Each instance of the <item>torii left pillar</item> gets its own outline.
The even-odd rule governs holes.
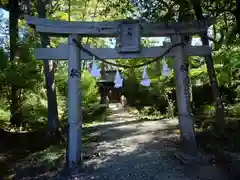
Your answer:
[[[80,40],[79,36],[75,34],[71,34],[73,35],[69,35],[69,41],[68,39],[69,48],[68,71],[68,134],[67,157],[67,164],[69,169],[74,169],[77,167],[82,166],[82,157],[81,153],[82,149],[82,128],[81,95],[80,85],[81,75],[81,66],[80,53],[79,49],[75,43],[74,44],[73,39]]]
[[[174,58],[174,72],[176,79],[176,90],[177,100],[179,119],[179,124],[181,135],[182,140],[184,145],[185,152],[194,156],[198,155],[198,151],[195,138],[194,122],[193,118],[191,114],[189,96],[189,83],[188,70],[186,64],[186,60],[187,58],[184,51],[183,46],[179,46],[175,48],[177,53],[179,53]],[[179,35],[176,35],[171,38],[173,43],[181,43],[183,42],[183,38]]]

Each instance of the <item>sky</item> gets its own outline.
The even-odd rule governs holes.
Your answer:
[[[4,18],[8,18],[9,14],[8,11],[3,10],[5,9],[0,8],[0,13],[3,13]]]
[[[8,18],[9,14],[9,13],[1,8],[0,9],[0,15],[4,14],[3,15],[3,18]],[[2,46],[4,43],[4,35],[1,34],[1,31],[0,33],[0,47],[4,47]],[[0,25],[0,27],[1,27],[1,26]]]

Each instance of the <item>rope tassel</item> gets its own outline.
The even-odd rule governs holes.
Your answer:
[[[166,62],[166,58],[164,55],[163,61],[162,74],[163,76],[168,77],[170,76],[171,70],[168,66]]]
[[[100,71],[100,70],[97,66],[95,59],[95,56],[93,56],[93,62],[91,71],[91,75],[94,77],[100,77],[101,76]]]
[[[122,79],[120,74],[118,70],[117,71],[115,77],[114,83],[115,83],[114,87],[117,88],[118,88],[122,87],[123,83],[123,79]]]
[[[148,86],[146,87],[150,86],[150,82],[147,74],[147,68],[145,64],[143,74],[143,79],[140,84],[143,86]]]

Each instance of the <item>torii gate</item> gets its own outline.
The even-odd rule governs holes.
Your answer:
[[[68,118],[69,132],[68,147],[69,151],[68,156],[69,168],[74,168],[77,164],[82,163],[81,151],[82,147],[82,115],[80,107],[81,101],[81,94],[79,91],[79,84],[81,77],[81,60],[91,60],[92,56],[80,49],[74,41],[75,40],[80,40],[80,37],[88,36],[91,37],[119,37],[119,45],[117,49],[107,48],[91,48],[86,45],[83,47],[97,56],[102,59],[118,59],[141,58],[151,58],[158,57],[166,51],[169,47],[162,47],[140,48],[140,37],[153,37],[168,36],[172,37],[172,43],[182,43],[182,35],[187,35],[189,36],[201,33],[207,31],[208,27],[214,23],[215,19],[210,19],[203,21],[194,21],[183,23],[172,23],[168,24],[160,23],[155,24],[142,22],[125,20],[112,22],[71,22],[56,20],[49,20],[30,16],[26,16],[25,19],[30,26],[35,26],[37,32],[46,34],[50,36],[55,36],[68,37],[68,44],[61,45],[57,48],[40,48],[36,49],[36,59],[45,60],[68,60]],[[211,48],[208,46],[192,46],[188,44],[185,46],[178,46],[172,49],[167,55],[168,56],[174,57],[174,71],[176,79],[177,100],[180,125],[184,125],[181,128],[183,138],[190,140],[191,138],[195,138],[195,134],[191,127],[194,123],[189,112],[189,98],[188,83],[185,78],[188,78],[185,67],[185,56],[203,56],[211,54]],[[190,128],[192,132],[188,132]]]

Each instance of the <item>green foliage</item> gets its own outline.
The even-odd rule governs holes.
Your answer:
[[[106,121],[107,109],[106,105],[102,104],[94,104],[92,105],[91,105],[85,108],[83,108],[82,115],[83,113],[83,118],[85,126],[91,125],[95,123],[102,122]]]
[[[88,71],[84,70],[82,72],[81,82],[80,85],[82,101],[83,111],[83,117],[85,121],[93,120],[93,116],[94,106],[99,107],[98,104],[100,100],[100,96],[96,82],[96,79],[92,77],[90,73]],[[62,106],[60,106],[62,111],[61,116],[64,121],[65,122],[67,118],[67,104],[68,88],[68,84],[67,80],[68,72],[67,68],[65,64],[63,64],[58,66],[57,72],[55,76],[58,98],[58,104]],[[104,112],[106,111],[101,111]],[[99,115],[101,114],[100,112]]]
[[[9,49],[8,38],[6,38],[6,44],[1,44],[0,55],[0,119],[1,127],[5,128],[9,127],[10,112],[9,108],[11,104],[11,91],[10,86],[15,85],[20,92],[19,97],[22,112],[24,116],[24,120],[23,124],[26,130],[38,130],[42,128],[46,129],[47,121],[47,93],[45,87],[43,68],[43,62],[35,60],[34,53],[34,47],[39,46],[39,39],[31,36],[32,31],[28,29],[25,22],[19,21],[20,32],[24,29],[29,32],[26,34],[20,33],[22,39],[18,44],[17,56],[14,62],[10,62],[8,57]],[[236,36],[237,32],[237,28],[236,19],[240,17],[237,12],[235,0],[225,1],[221,0],[215,1],[201,1],[201,6],[203,13],[206,17],[218,17],[214,26],[212,36],[215,41],[220,40],[218,32],[223,31],[224,40],[219,43],[213,42],[213,56],[216,73],[220,88],[221,95],[227,96],[227,116],[234,119],[240,117],[240,107],[239,103],[240,93],[240,86],[239,75],[240,61],[239,36]],[[190,1],[182,0],[160,0],[148,0],[138,1],[116,0],[111,1],[101,0],[81,0],[83,1],[71,0],[71,21],[101,21],[121,19],[126,17],[144,19],[151,22],[170,22],[180,18],[185,20],[194,19],[195,15]],[[140,85],[143,68],[134,69],[123,69],[123,74],[125,81],[122,89],[130,105],[136,106],[140,113],[149,116],[155,116],[160,117],[164,116],[171,117],[176,115],[176,105],[175,78],[173,73],[167,79],[161,76],[161,70],[162,62],[148,65],[148,73],[151,83],[151,87],[144,87]],[[209,87],[209,79],[207,70],[203,58],[195,57],[189,57],[191,86],[193,99],[193,110],[195,114],[210,118],[215,115],[215,109],[213,105],[212,91]],[[106,116],[106,107],[99,105],[99,94],[95,79],[85,70],[83,69],[81,85],[81,96],[82,94],[84,124],[87,125],[97,121],[105,120]],[[59,116],[61,119],[66,120],[66,116],[68,85],[67,86],[68,71],[66,62],[56,62],[55,79]],[[36,172],[34,168],[43,164],[47,166],[56,167],[53,163],[58,162],[58,159],[63,159],[64,149],[52,147],[30,155],[26,158],[24,163],[20,167],[28,166],[32,172]],[[48,17],[52,19],[57,19],[68,20],[68,1],[62,0],[57,1],[49,1],[47,8]],[[235,122],[229,129],[229,134],[228,141],[224,144],[239,149],[240,145],[239,126]],[[104,47],[109,46],[103,38],[83,38],[83,42],[96,47]],[[117,60],[118,63],[129,65],[135,65],[150,59],[136,59],[134,60]],[[8,24],[4,25],[5,21],[1,15],[0,22],[0,31],[1,35],[7,35]],[[56,47],[62,42],[66,43],[66,39],[62,38],[51,38],[51,46]],[[37,15],[37,7],[35,1],[31,1],[32,9],[31,13]],[[144,39],[141,46],[150,47],[153,43],[148,39]],[[173,63],[172,59],[168,58],[168,64],[173,70]],[[24,137],[24,141],[18,141],[21,145],[29,143]],[[208,131],[214,132],[213,126],[208,126]],[[7,4],[7,0],[1,0],[0,4]],[[203,142],[208,141],[208,138],[204,138]],[[25,8],[24,3],[20,8]],[[61,121],[63,127],[65,121]],[[35,142],[39,142],[42,136]],[[18,158],[13,156],[14,161]],[[6,165],[11,164],[8,160]],[[220,137],[218,141],[224,138]],[[23,153],[22,149],[19,154]]]
[[[33,43],[26,37],[23,41],[19,43],[19,57],[16,62],[8,62],[8,59],[1,49],[0,54],[1,62],[0,81],[4,82],[0,87],[3,96],[8,97],[10,89],[10,84],[14,84],[21,90],[22,102],[24,109],[24,114],[29,113],[29,119],[39,119],[33,118],[35,109],[30,111],[31,108],[36,107],[36,111],[42,112],[34,115],[39,116],[41,114],[46,118],[46,110],[40,111],[46,107],[46,103],[47,95],[44,89],[45,84],[44,81],[42,62],[34,60]],[[124,0],[104,1],[93,0],[89,1],[85,0],[80,2],[76,1],[71,1],[71,20],[89,20],[97,21],[113,19],[117,19],[125,17],[132,17],[141,16],[141,18],[153,21],[173,21],[178,16],[178,12],[183,11],[188,15],[188,19],[192,19],[193,12],[185,1],[170,1],[167,3],[164,1],[151,1],[151,3],[144,1],[138,4],[132,4]],[[152,105],[163,114],[168,113],[173,111],[175,104],[176,98],[174,97],[175,91],[174,92],[175,80],[173,74],[168,78],[158,77],[161,70],[161,63],[148,65],[148,72],[151,83],[151,87],[147,88],[140,85],[142,73],[142,68],[131,70],[123,70],[125,80],[123,90],[130,104]],[[239,57],[239,48],[234,44],[230,47],[226,46],[222,46],[218,51],[214,52],[214,58],[215,66],[219,83],[223,85],[228,84],[231,86],[231,82],[238,87],[237,82],[238,74],[235,72],[239,65],[238,61]],[[66,109],[67,103],[67,64],[64,62],[59,62],[55,74],[57,91],[60,114]],[[96,85],[96,81],[87,71],[83,71],[81,86],[83,102],[84,107],[90,106],[99,102],[99,94]],[[199,57],[189,57],[191,67],[190,74],[193,88],[206,92],[202,87],[196,85],[196,81],[200,80],[202,84],[208,84],[208,79],[207,70],[202,60],[198,61]],[[50,18],[67,20],[69,15],[68,12],[68,1],[52,1],[47,8]],[[98,38],[84,38],[83,41],[95,46],[100,47],[106,46],[105,40]],[[227,28],[224,17],[218,14],[218,18],[217,23],[214,27],[218,30],[223,28]],[[134,65],[145,61],[143,58],[136,60],[118,61],[123,64]],[[202,4],[203,11],[209,15],[213,13],[208,7],[206,2]],[[63,39],[57,38],[52,38],[51,45],[55,47]],[[152,42],[148,39],[144,39],[143,46],[151,46]],[[216,11],[219,10],[217,6],[213,3],[209,5]],[[168,65],[173,68],[172,59],[168,58]],[[232,20],[227,18],[229,27],[233,25]],[[21,28],[26,28],[24,23],[20,23]],[[39,39],[35,38],[35,44],[39,44]],[[234,9],[234,7],[226,6],[230,9]],[[33,2],[34,10],[37,10]],[[228,18],[232,15],[226,14]],[[207,101],[205,101],[198,104],[203,104]],[[34,100],[30,104],[30,99]],[[195,98],[196,103],[199,100]],[[189,15],[189,9],[191,12]]]
[[[80,88],[82,92],[81,91],[82,98],[82,102],[84,106],[87,106],[91,104],[98,103],[99,101],[99,95],[98,88],[96,83],[96,79],[94,79],[88,71],[84,70],[83,70],[81,79],[81,83]],[[63,96],[67,101],[68,87],[67,80],[68,72],[66,66],[63,65],[58,68],[58,72],[56,75],[56,83],[57,89],[60,95]]]
[[[238,85],[236,89],[237,94],[237,98],[240,98],[240,85]]]
[[[215,113],[215,107],[211,105],[205,105],[201,108],[203,108],[203,114],[209,117],[213,117]]]
[[[26,90],[33,87],[33,88],[37,88],[39,84],[43,79],[41,75],[42,63],[36,60],[33,53],[31,46],[26,42],[20,42],[18,48],[18,55],[16,59],[16,61],[10,62],[7,57],[8,56],[4,55],[3,51],[0,52],[1,60],[3,62],[1,65],[0,82],[4,82],[1,87],[2,93],[5,93],[5,95],[8,95],[8,93],[10,85],[13,85],[19,88],[19,89]]]
[[[161,117],[161,113],[158,111],[157,110],[157,109],[152,106],[146,106],[141,109],[139,111],[140,114],[143,115],[150,117],[152,116],[155,117],[159,117],[157,118]]]
[[[19,53],[20,51],[19,59],[16,61],[9,63],[9,69],[6,70],[9,72],[6,77],[6,81],[10,84],[14,85],[19,88],[26,90],[33,87],[37,87],[39,84],[39,82],[43,81],[43,78],[41,74],[42,64],[42,62],[38,61],[34,58],[34,55],[30,48],[26,45],[28,44],[24,44],[19,46]]]
[[[228,108],[228,112],[227,112],[229,117],[231,117],[240,118],[240,103],[232,105],[231,104]]]
[[[34,93],[30,91],[29,91],[24,94],[25,97],[23,103],[23,111],[24,119],[26,124],[26,128],[29,130],[35,130],[37,126],[38,129],[45,128],[46,128],[47,120],[47,99],[44,99],[41,95],[41,94]]]
[[[58,94],[66,100],[68,92],[68,86],[67,81],[68,73],[67,64],[65,63],[63,64],[59,64],[57,68],[57,72],[55,76],[55,81],[57,89]]]
[[[82,101],[84,106],[89,106],[87,105],[92,104],[99,103],[100,98],[99,96],[98,87],[97,89],[96,79],[94,79],[88,71],[84,70],[82,74],[81,86],[82,92],[83,101]]]
[[[19,167],[16,168],[20,168],[16,170],[20,171],[22,167],[27,168],[30,170],[30,169],[34,169],[34,172],[32,172],[37,174],[36,175],[41,172],[40,168],[49,169],[54,169],[61,168],[59,167],[63,164],[59,163],[64,161],[64,157],[65,149],[63,145],[61,146],[51,146],[41,151],[37,151],[37,152],[31,154],[24,159],[21,163],[21,164],[23,166]],[[39,172],[35,172],[35,171],[39,170]]]
[[[1,96],[0,101],[0,127],[3,128],[7,125],[8,125],[8,122],[6,120],[10,119],[10,112],[8,111],[6,98],[2,98]]]

